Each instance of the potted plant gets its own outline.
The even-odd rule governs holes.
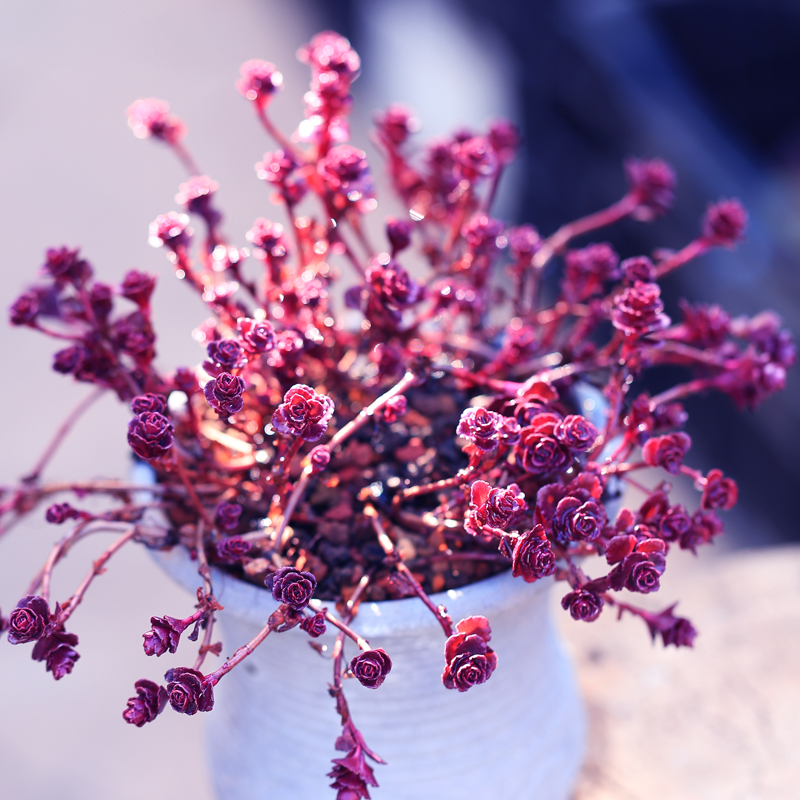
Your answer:
[[[562,606],[576,621],[591,622],[606,610],[638,617],[663,645],[691,646],[697,632],[672,606],[656,613],[639,606],[634,596],[657,591],[671,550],[709,544],[723,530],[717,513],[735,505],[737,484],[718,470],[702,473],[683,462],[691,446],[681,399],[715,389],[751,408],[782,387],[796,350],[773,313],[732,320],[720,307],[681,304],[679,322],[666,314],[657,281],[713,247],[732,247],[742,238],[747,215],[735,199],[709,205],[698,236],[679,251],[621,259],[606,242],[572,249],[572,241],[628,217],[646,222],[669,210],[676,178],[664,161],[631,159],[625,165],[629,187],[622,199],[543,238],[531,225],[509,228],[489,215],[495,191],[519,144],[514,125],[498,121],[485,133],[462,131],[415,154],[409,141],[416,124],[409,110],[396,105],[377,115],[375,137],[408,217],[386,220],[385,242],[371,242],[362,218],[377,207],[366,154],[349,142],[350,85],[360,71],[359,57],[342,36],[324,31],[299,52],[312,74],[306,116],[291,139],[274,127],[267,110],[283,79],[268,61],[246,61],[237,87],[278,147],[255,165],[285,223],[257,218],[240,248],[225,239],[213,180],[200,174],[183,143],[185,128],[161,100],[138,100],[127,111],[135,135],[164,142],[190,173],[175,199],[182,210],[161,215],[149,226],[150,243],[165,250],[178,278],[199,294],[214,316],[192,333],[206,351],[202,365],[157,371],[150,301],[156,278],[132,270],[114,287],[94,281],[89,263],[67,246],[48,250],[40,281],[12,304],[10,320],[65,341],[53,369],[96,386],[95,393],[112,392],[132,407],[126,438],[138,462],[130,479],[49,486],[40,477],[70,418],[32,472],[0,497],[2,530],[42,505],[51,524],[68,526],[23,598],[1,620],[12,645],[26,644],[57,680],[71,673],[79,656],[70,618],[116,551],[139,542],[196,592],[195,608],[152,617],[142,643],[148,656],[198,649],[185,665],[137,681],[122,717],[141,728],[168,708],[189,715],[213,710],[216,693],[241,680],[214,712],[231,723],[216,749],[224,797],[262,795],[265,781],[298,795],[325,778],[310,754],[313,728],[338,726],[329,778],[339,800],[368,797],[382,741],[401,755],[395,796],[405,796],[415,781],[433,795],[458,797],[492,768],[494,796],[565,797],[581,758],[582,718],[568,670],[546,618],[546,586],[565,581]],[[77,541],[109,527],[120,532],[72,595],[58,602],[50,594],[52,572]],[[655,396],[647,394],[645,372],[663,365],[683,367],[682,381]],[[670,502],[670,480],[690,476],[700,494],[696,510]],[[264,728],[271,753],[242,756],[255,735],[244,718]],[[80,507],[86,493],[107,495],[110,508],[100,515]],[[641,493],[633,508],[610,508],[623,484]],[[639,472],[653,467],[666,474],[654,488],[639,481]],[[604,556],[608,568],[589,576],[583,558]],[[424,709],[427,729],[439,728],[435,745],[418,733]],[[548,269],[560,258],[565,266],[557,284]],[[51,502],[64,489],[75,492],[68,502]],[[236,760],[263,771],[258,782]],[[311,675],[322,668],[328,676],[311,687]],[[217,637],[216,619],[223,618],[225,644]],[[370,707],[385,715],[373,724]]]

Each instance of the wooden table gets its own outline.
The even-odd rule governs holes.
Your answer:
[[[576,623],[566,614],[559,614],[559,623],[576,662],[587,705],[590,728],[587,757],[574,800],[797,800],[800,796],[800,546],[728,553],[672,554],[658,595],[643,598],[641,604],[660,609],[680,598],[676,613],[690,618],[700,633],[692,650],[652,644],[644,623],[627,615],[619,623],[608,609],[594,624]]]

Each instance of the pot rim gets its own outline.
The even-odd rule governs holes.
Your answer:
[[[431,600],[437,605],[444,605],[455,622],[465,616],[480,614],[489,617],[493,612],[520,604],[533,602],[535,597],[545,593],[553,583],[552,578],[545,578],[530,584],[512,577],[510,569],[471,584],[430,595]],[[418,633],[426,629],[440,629],[440,623],[418,597],[361,603],[354,626],[366,638],[387,634]],[[211,566],[211,576],[215,597],[225,609],[240,619],[262,627],[270,615],[279,605],[268,590]],[[192,592],[201,583],[195,564],[181,547],[177,545],[168,550],[152,550],[151,554],[156,562],[179,583]],[[321,601],[332,607],[335,601]]]

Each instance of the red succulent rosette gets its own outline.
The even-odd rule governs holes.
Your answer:
[[[151,136],[163,140],[169,144],[176,144],[185,136],[186,128],[182,121],[169,113],[169,106],[167,102],[156,98],[144,98],[136,101],[128,107],[126,114],[129,125],[137,138],[146,138]]]
[[[560,416],[552,412],[535,413],[530,420],[530,424],[520,430],[520,441],[515,446],[514,451],[517,462],[525,472],[536,475],[542,475],[555,472],[565,467],[569,460],[569,451],[555,436],[555,429],[561,421]]]
[[[537,524],[533,529],[520,536],[515,542],[512,555],[512,577],[522,577],[525,582],[531,583],[554,573],[556,568],[556,558],[551,544],[547,537],[543,526]]]
[[[594,425],[581,415],[568,415],[556,424],[553,430],[554,437],[573,451],[585,452],[591,450],[599,435]]]
[[[464,692],[476,685],[482,684],[489,679],[497,665],[497,655],[488,645],[491,638],[491,630],[487,618],[480,616],[472,616],[460,621],[456,626],[457,633],[447,639],[445,647],[445,667],[442,677],[442,682],[446,688]]]
[[[135,415],[150,412],[155,412],[164,415],[167,413],[167,398],[162,394],[155,394],[149,393],[134,397],[131,402],[131,409]]]
[[[678,432],[648,439],[643,448],[643,459],[648,466],[661,467],[671,474],[676,476],[680,471],[684,456],[691,446],[691,439],[687,433]]]
[[[648,221],[664,214],[672,207],[676,182],[676,176],[670,165],[660,159],[645,160],[634,158],[630,158],[625,161],[625,169],[630,187],[630,192],[638,204],[634,214],[635,218],[644,221]]]
[[[733,479],[724,477],[723,471],[714,468],[707,474],[700,505],[702,509],[720,509],[729,510],[735,505],[738,499],[738,486]]]
[[[364,750],[362,746],[358,745],[343,758],[333,759],[334,768],[327,776],[333,779],[331,787],[337,790],[337,800],[357,800],[370,797],[367,786],[378,786],[372,768],[366,763]]]
[[[474,181],[481,178],[494,175],[498,168],[498,157],[488,138],[483,136],[478,136],[454,144],[451,149],[452,156],[460,172],[466,179]]]
[[[247,318],[240,318],[237,323],[242,345],[246,352],[253,354],[258,354],[270,351],[275,347],[275,329],[272,323],[267,320],[263,320],[259,321]]]
[[[738,200],[734,199],[722,200],[709,206],[704,217],[702,227],[703,239],[710,244],[718,246],[732,247],[743,238],[744,231],[748,220],[748,216],[746,211]]]
[[[584,471],[566,485],[554,483],[541,487],[537,493],[536,518],[560,545],[565,546],[571,541],[593,541],[601,535],[607,523],[606,513],[601,501],[603,486],[597,475]]]
[[[562,285],[565,295],[570,302],[580,302],[600,293],[606,282],[619,278],[619,256],[608,243],[591,244],[584,249],[568,251],[565,256],[565,270]]]
[[[610,588],[616,591],[623,589],[638,593],[650,593],[656,591],[660,588],[660,577],[665,568],[665,543],[657,538],[646,538],[637,540],[634,551],[626,555],[622,559],[607,576]]]
[[[382,305],[389,309],[397,311],[415,303],[421,295],[421,287],[413,281],[406,270],[394,259],[390,259],[384,264],[379,255],[370,261],[365,277],[375,296]]]
[[[236,83],[236,87],[242,96],[255,103],[262,108],[269,102],[274,94],[283,86],[283,76],[272,63],[258,59],[252,59],[243,63],[240,68],[241,77]]]
[[[664,312],[664,304],[660,297],[660,287],[655,283],[645,283],[638,281],[632,286],[627,288],[614,298],[614,307],[611,314],[612,325],[626,335],[631,337],[639,336],[666,328],[670,323],[669,317]]]
[[[676,647],[693,647],[693,642],[697,635],[697,631],[688,619],[674,615],[673,610],[677,604],[674,604],[658,614],[647,614],[643,617],[654,641],[657,635],[661,636],[664,646],[674,645]]]
[[[620,270],[625,281],[634,285],[637,281],[647,283],[654,283],[658,274],[655,266],[647,256],[638,256],[624,260],[620,265]]]
[[[499,249],[498,239],[503,235],[504,227],[503,223],[484,214],[476,214],[462,227],[461,234],[466,240],[468,248],[476,255],[490,256]]]
[[[505,530],[514,523],[517,516],[528,508],[523,495],[517,484],[511,484],[506,489],[492,487],[487,481],[477,480],[472,485],[470,489],[470,504],[465,526],[468,533],[479,535],[487,527],[499,533]]]
[[[327,155],[317,161],[317,171],[322,178],[326,189],[333,197],[336,205],[343,208],[349,202],[355,202],[363,198],[372,196],[372,181],[366,153],[351,145],[343,144],[332,148]]]
[[[457,435],[469,441],[482,451],[488,452],[494,449],[498,445],[504,417],[497,413],[481,407],[464,409],[457,427]]]
[[[334,409],[334,403],[332,399],[324,395],[319,395],[310,386],[298,384],[291,387],[286,393],[283,400],[274,413],[272,419],[272,425],[278,432],[288,436],[299,436],[310,442],[314,442],[320,439],[327,429],[328,424],[333,415]]]

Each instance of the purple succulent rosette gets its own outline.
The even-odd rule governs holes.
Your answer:
[[[238,526],[242,513],[242,506],[238,503],[233,503],[225,501],[218,505],[215,512],[215,517],[221,528],[226,531],[232,531]]]
[[[667,163],[660,159],[655,159],[648,161],[635,158],[630,158],[625,161],[625,169],[633,197],[637,203],[637,207],[634,213],[635,217],[643,221],[648,221],[664,214],[670,209],[673,203],[676,180],[675,172]]]
[[[250,542],[237,536],[231,536],[223,539],[217,543],[216,548],[217,555],[220,560],[224,562],[231,563],[239,560],[248,554],[252,547]]]
[[[332,456],[329,448],[324,445],[319,445],[311,449],[308,457],[312,468],[315,473],[321,472],[329,466]]]
[[[156,282],[155,276],[148,274],[139,272],[135,270],[130,270],[125,276],[120,286],[120,294],[127,299],[132,301],[144,309],[148,307],[150,299],[155,288]]]
[[[230,373],[242,369],[247,362],[247,355],[242,345],[233,339],[211,341],[207,346],[208,359],[204,362],[203,367],[206,372],[213,377],[218,377],[224,372]]]
[[[131,409],[134,414],[138,415],[149,412],[155,412],[162,415],[167,415],[167,398],[161,394],[148,393],[134,397],[131,403]]]
[[[207,712],[212,710],[214,705],[213,685],[199,671],[188,668],[179,667],[169,670],[165,675],[167,685],[166,689],[169,703],[175,711],[189,715],[193,715],[199,712]]]
[[[305,616],[300,623],[300,627],[313,638],[317,638],[323,635],[327,629],[324,613],[318,612],[310,616]]]
[[[607,520],[606,512],[601,502],[603,487],[596,475],[585,472],[565,485],[556,483],[544,485],[538,492],[536,506],[536,519],[559,546],[566,546],[571,542],[596,540],[603,533]]]
[[[160,656],[167,652],[175,654],[181,635],[188,625],[184,621],[167,616],[159,617],[153,616],[150,621],[152,628],[143,635],[143,648],[146,655],[151,656]]]
[[[19,601],[16,608],[10,614],[8,620],[8,641],[12,644],[21,644],[36,641],[43,635],[51,619],[48,603],[40,596],[29,595]]]
[[[392,668],[392,660],[382,648],[365,651],[350,661],[350,669],[362,686],[374,689],[381,686]]]
[[[137,692],[136,696],[128,699],[126,708],[122,715],[127,723],[140,727],[153,720],[164,710],[169,699],[167,692],[164,687],[145,679],[136,681],[134,687]]]
[[[530,424],[521,429],[519,442],[515,445],[514,452],[519,464],[525,472],[535,475],[545,475],[554,473],[566,467],[570,458],[569,450],[555,435],[556,428],[561,422],[560,416],[550,412],[538,413],[531,419]]]
[[[620,294],[615,297],[611,319],[613,326],[629,337],[635,337],[640,336],[667,328],[670,324],[670,318],[664,313],[664,304],[660,297],[660,286],[655,283],[645,283],[638,281],[632,286],[627,288]]]
[[[67,521],[80,518],[81,514],[78,510],[74,508],[68,503],[59,503],[49,506],[45,515],[46,521],[52,524],[62,524]]]
[[[395,260],[388,258],[384,264],[378,257],[371,261],[366,273],[366,280],[379,302],[388,309],[397,311],[415,303],[421,295],[421,289],[411,278],[405,269]]]
[[[267,587],[272,593],[274,599],[297,611],[304,609],[312,598],[317,584],[316,578],[312,573],[304,572],[288,565],[279,569],[274,573],[268,576],[265,582]]]
[[[74,666],[80,656],[74,649],[79,640],[77,635],[65,631],[61,628],[57,628],[38,639],[32,651],[32,658],[36,661],[44,661],[47,671],[51,672],[55,680],[59,680],[72,672]]]
[[[129,422],[127,438],[128,443],[136,454],[141,458],[148,461],[160,458],[168,454],[173,446],[174,438],[174,429],[170,420],[161,413],[154,411],[149,411],[137,415]]]
[[[228,372],[223,371],[215,378],[206,383],[203,390],[208,403],[218,414],[222,418],[227,418],[241,411],[244,405],[243,395],[245,388],[245,384],[241,377],[235,376]]]
[[[599,595],[591,591],[581,589],[569,593],[562,599],[561,603],[563,608],[569,611],[573,619],[580,621],[591,622],[596,620],[602,611],[603,601]]]

